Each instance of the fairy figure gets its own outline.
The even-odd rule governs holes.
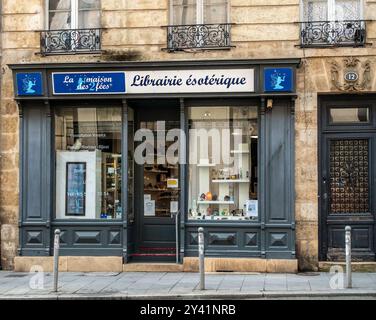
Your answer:
[[[277,73],[275,73],[271,75],[271,77],[273,89],[277,90],[284,89],[284,86],[280,85],[285,81],[286,76],[283,76],[283,77]]]
[[[82,86],[84,83],[83,79],[81,78],[79,78],[78,83],[77,90],[82,90],[83,89]]]
[[[30,94],[32,94],[36,92],[36,91],[32,88],[36,86],[36,80],[33,81],[28,79],[25,79],[24,81],[24,85],[25,93]]]

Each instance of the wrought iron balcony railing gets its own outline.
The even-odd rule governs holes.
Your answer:
[[[345,21],[321,21],[301,22],[301,47],[314,47],[337,46],[364,46],[366,42],[366,21],[362,20],[349,20]]]
[[[40,35],[41,47],[41,55],[64,54],[89,53],[97,52],[101,50],[101,29],[68,29],[64,30],[56,30],[42,31]]]
[[[187,49],[212,49],[231,48],[231,24],[224,23],[226,24],[206,24],[184,25],[175,25],[167,26],[167,35],[168,51],[175,51]]]

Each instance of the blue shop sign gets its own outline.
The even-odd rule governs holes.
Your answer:
[[[294,92],[294,76],[292,68],[264,68],[264,92]]]
[[[52,75],[53,95],[68,95],[91,94],[126,94],[126,83],[125,72],[86,72],[84,73],[78,72],[72,73],[53,73]]]
[[[34,72],[32,73],[17,73],[16,75],[17,91],[17,95],[20,96],[39,96],[43,95],[43,90],[42,73],[40,72]]]

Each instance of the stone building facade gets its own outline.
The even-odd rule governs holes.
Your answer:
[[[1,234],[1,264],[3,269],[13,269],[19,246],[19,213],[20,209],[19,160],[19,108],[14,99],[15,94],[10,64],[89,63],[105,62],[164,61],[178,60],[192,61],[201,60],[282,59],[300,58],[301,62],[296,74],[295,129],[295,214],[296,255],[301,270],[318,270],[320,243],[319,222],[321,211],[319,207],[319,109],[319,97],[326,94],[355,95],[376,92],[376,78],[374,74],[376,63],[376,25],[374,21],[376,13],[376,0],[365,0],[362,20],[366,20],[366,44],[361,46],[327,46],[322,48],[308,45],[302,48],[301,39],[302,3],[298,0],[229,0],[229,20],[232,24],[231,29],[231,47],[221,50],[190,49],[172,52],[167,50],[167,27],[170,23],[170,6],[168,0],[143,0],[133,1],[121,0],[115,1],[101,0],[101,26],[102,30],[101,45],[102,53],[64,55],[41,55],[40,32],[46,29],[46,2],[42,0],[22,0],[18,1],[2,0],[2,10],[1,114],[0,125],[0,212]],[[365,79],[366,84],[353,87],[346,87],[346,82],[343,78],[346,67],[346,62],[348,58],[359,59],[355,67],[361,80]]]

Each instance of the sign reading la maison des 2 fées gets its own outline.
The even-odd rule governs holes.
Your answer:
[[[189,93],[212,92],[254,92],[254,69],[212,69],[208,70],[182,70],[150,71],[108,72],[90,72],[52,73],[53,95],[102,94],[148,94],[171,93]]]

